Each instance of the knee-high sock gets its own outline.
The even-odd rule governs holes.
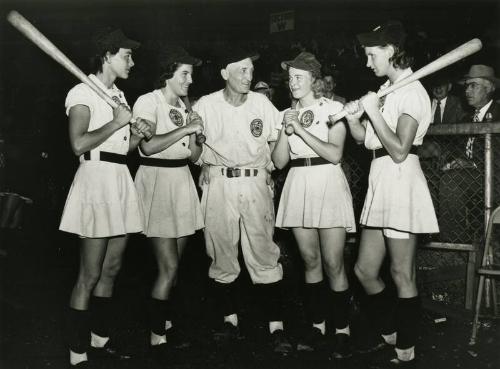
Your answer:
[[[351,294],[349,289],[342,291],[331,291],[331,296],[333,308],[333,318],[334,324],[336,329],[341,329],[346,328],[349,324],[349,318],[350,300]]]
[[[102,297],[92,296],[90,304],[91,318],[91,331],[95,334],[101,337],[109,337],[110,323],[112,319],[112,297]]]
[[[90,342],[90,325],[89,321],[90,317],[90,312],[87,310],[77,310],[70,307],[67,312],[66,322],[66,326],[67,338],[70,350],[76,353],[81,354],[87,352]]]
[[[380,334],[387,335],[394,333],[396,330],[394,315],[395,309],[395,298],[386,287],[380,292],[373,295],[368,295],[367,300],[367,313],[370,320],[374,327]]]
[[[313,324],[317,324],[322,323],[325,319],[325,305],[324,298],[326,294],[326,289],[323,281],[314,283],[306,283],[304,287],[304,292],[305,296],[304,303],[307,317]]]
[[[155,335],[162,336],[166,334],[165,327],[165,321],[169,320],[170,302],[169,300],[162,300],[151,298],[149,302],[149,321],[150,329]]]
[[[274,321],[283,321],[283,309],[282,282],[280,281],[267,284],[258,284],[257,287],[260,291],[259,295],[261,300],[260,302],[265,309],[264,313],[265,317],[269,322]]]
[[[211,289],[214,296],[216,300],[217,309],[219,314],[223,316],[228,316],[232,314],[237,314],[237,305],[234,296],[233,287],[234,289],[234,283],[220,283],[213,280],[211,282]]]
[[[407,349],[415,346],[417,336],[419,320],[420,320],[420,300],[419,296],[409,298],[398,298],[397,302],[396,313],[397,341],[395,346],[399,349]]]

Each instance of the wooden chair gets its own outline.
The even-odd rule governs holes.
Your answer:
[[[473,346],[476,342],[477,334],[479,326],[479,316],[483,297],[483,293],[485,289],[485,280],[490,278],[492,289],[492,304],[494,315],[497,316],[498,312],[495,281],[493,278],[500,277],[500,260],[498,255],[495,255],[494,244],[492,237],[493,229],[495,224],[500,224],[500,207],[497,207],[492,213],[489,220],[486,232],[486,238],[484,246],[483,256],[481,265],[476,272],[479,274],[479,282],[476,300],[474,315],[471,338],[469,344]],[[496,253],[500,253],[500,250],[496,250]]]

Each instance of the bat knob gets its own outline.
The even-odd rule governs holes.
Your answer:
[[[198,145],[202,145],[206,140],[206,136],[204,134],[200,133],[198,134],[196,134],[196,142]]]

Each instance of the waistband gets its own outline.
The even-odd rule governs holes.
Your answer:
[[[127,156],[125,155],[110,152],[100,151],[95,151],[96,154],[97,152],[98,159],[95,155],[93,159],[91,159],[91,153],[92,152],[88,151],[83,154],[83,156],[84,160],[89,161],[89,160],[100,161],[104,161],[113,163],[126,165],[127,163]]]
[[[188,160],[187,158],[181,159],[166,159],[156,158],[144,157],[140,157],[139,162],[139,164],[144,166],[163,167],[183,167],[188,165]]]
[[[321,157],[315,157],[311,158],[302,158],[294,159],[290,161],[290,167],[309,166],[332,164],[332,163],[325,159]]]
[[[266,170],[263,168],[249,168],[231,167],[215,166],[210,167],[210,174],[213,175],[220,176],[228,178],[249,177],[253,177],[262,176],[266,174]]]
[[[379,158],[381,157],[390,155],[388,152],[385,148],[378,148],[380,149],[370,150],[372,151],[373,159]],[[412,154],[417,155],[418,153],[418,146],[414,146],[414,144],[410,149],[409,154]]]

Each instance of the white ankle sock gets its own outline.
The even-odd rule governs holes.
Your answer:
[[[409,361],[414,359],[415,358],[415,354],[414,350],[415,348],[414,346],[407,349],[401,349],[395,348],[395,350],[397,354],[398,359],[401,361]]]
[[[109,337],[102,337],[92,332],[91,333],[91,346],[96,348],[100,348],[104,347],[107,342],[109,341]]]
[[[150,342],[151,346],[156,346],[162,344],[167,343],[166,335],[158,335],[153,332],[150,332]]]
[[[394,346],[396,343],[397,338],[397,334],[395,331],[394,333],[387,335],[382,335],[382,337],[386,343]]]
[[[350,336],[350,329],[349,325],[344,328],[340,329],[336,328],[335,330],[335,334],[345,334],[349,336]]]
[[[314,323],[311,325],[315,328],[319,329],[324,336],[326,332],[326,324],[324,320],[323,322],[319,323]]]
[[[224,317],[224,322],[228,322],[232,324],[237,327],[238,325],[238,318],[237,314],[232,314]]]
[[[277,330],[282,330],[284,329],[283,322],[281,321],[270,321],[269,324],[269,330],[271,334]]]
[[[70,350],[70,364],[72,365],[76,365],[81,362],[86,361],[88,360],[87,353],[76,353]]]

